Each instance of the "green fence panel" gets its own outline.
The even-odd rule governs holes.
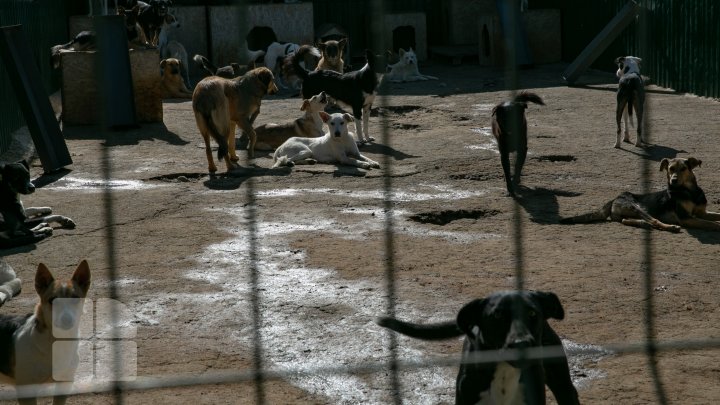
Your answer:
[[[22,24],[33,54],[43,79],[43,85],[49,95],[59,87],[59,75],[50,68],[50,48],[57,43],[67,42],[67,24],[66,5],[63,1],[53,0],[37,0],[32,2],[21,0],[2,0],[0,4],[0,26]],[[12,132],[26,124],[17,102],[17,98],[12,87],[3,63],[0,63],[0,117],[0,153],[6,151],[10,143]]]

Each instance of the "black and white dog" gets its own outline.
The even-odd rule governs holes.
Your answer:
[[[578,394],[572,382],[567,361],[560,338],[547,322],[547,318],[564,319],[564,310],[557,296],[552,292],[529,291],[506,291],[495,293],[483,299],[477,299],[465,305],[459,312],[455,321],[423,325],[405,322],[389,317],[380,318],[377,323],[382,326],[411,337],[427,340],[447,339],[464,335],[463,360],[458,373],[456,387],[456,404],[545,404],[545,384],[550,388],[558,404],[563,405],[579,404]],[[559,355],[545,358],[492,362],[493,356],[512,349],[530,349],[544,347],[549,350],[551,346],[558,350]],[[484,356],[482,351],[494,351]]]
[[[165,18],[169,11],[169,7],[173,4],[171,0],[150,0],[147,2],[137,1],[137,3],[140,7],[138,18],[138,23],[142,29],[148,42],[156,47],[159,40],[159,34]]]
[[[375,56],[370,50],[366,50],[366,63],[360,70],[343,73],[327,70],[308,71],[299,64],[307,53],[318,53],[317,49],[308,45],[303,45],[290,59],[290,63],[285,65],[303,80],[301,92],[303,99],[307,99],[320,92],[324,91],[335,100],[350,107],[355,120],[358,143],[374,142],[374,138],[369,136],[369,120],[370,110],[374,101],[379,81],[375,72]]]
[[[642,131],[644,108],[645,95],[644,82],[640,72],[640,65],[643,59],[631,56],[617,57],[615,61],[618,66],[616,75],[619,79],[619,83],[617,95],[616,117],[617,127],[617,136],[614,148],[621,148],[621,118],[625,111],[624,121],[625,125],[623,141],[630,143],[628,123],[628,114],[632,119],[633,108],[637,116],[637,135],[635,146],[642,146],[644,142],[642,138]]]
[[[75,228],[75,223],[69,218],[58,215],[49,215],[53,212],[50,207],[24,208],[18,194],[28,195],[35,191],[35,187],[30,180],[29,168],[26,161],[15,163],[0,166],[0,250],[35,243],[51,235],[53,230],[48,223],[58,223],[62,228],[69,229]]]

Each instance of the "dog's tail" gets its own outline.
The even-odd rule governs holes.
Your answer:
[[[545,104],[541,97],[534,93],[525,91],[523,91],[516,95],[513,101],[515,102],[524,103],[531,102],[540,105],[545,105]]]
[[[311,45],[303,45],[293,54],[289,58],[289,62],[286,60],[283,67],[284,73],[288,76],[293,74],[299,77],[303,80],[307,79],[309,73],[310,72],[299,64],[304,61],[305,55],[309,53],[314,56],[321,57],[319,50]]]
[[[562,218],[558,221],[562,224],[572,224],[587,223],[605,221],[610,216],[611,212],[612,205],[615,200],[610,200],[599,210],[593,212],[580,215],[572,217]]]
[[[228,153],[228,148],[227,139],[220,132],[215,124],[211,113],[207,112],[199,112],[203,119],[206,127],[211,136],[215,140],[218,145],[217,158],[221,161]]]
[[[388,328],[404,335],[423,340],[441,340],[448,339],[460,336],[464,334],[457,325],[455,321],[450,321],[441,323],[427,324],[416,324],[402,321],[389,317],[381,317],[375,321],[380,326]]]
[[[201,55],[197,54],[193,57],[193,60],[197,63],[198,67],[200,67],[204,69],[211,75],[215,75],[217,71],[217,67],[210,62],[207,58]]]

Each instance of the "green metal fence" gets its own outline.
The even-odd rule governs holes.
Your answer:
[[[641,12],[634,24],[598,58],[592,67],[605,70],[614,70],[613,58],[623,55],[633,55],[643,58],[642,72],[651,78],[652,83],[678,91],[720,99],[720,3],[716,0],[635,0],[641,7]],[[629,0],[604,0],[600,1],[565,1],[562,6],[563,16],[563,56],[568,61],[572,60]]]
[[[59,77],[56,72],[52,71],[50,64],[50,49],[52,45],[67,41],[67,5],[64,1],[52,0],[0,0],[0,26],[7,26],[21,24],[25,33],[41,74],[43,84],[49,95],[59,87]],[[0,64],[0,153],[4,152],[10,144],[12,132],[25,125],[24,118],[20,110],[14,90],[11,85],[3,63]]]

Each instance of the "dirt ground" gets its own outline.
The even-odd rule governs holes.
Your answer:
[[[164,103],[164,122],[124,132],[103,132],[94,127],[64,129],[74,163],[65,171],[44,176],[37,160],[32,170],[39,190],[24,199],[26,206],[48,205],[78,222],[76,230],[57,230],[52,237],[32,247],[2,253],[23,280],[23,293],[2,308],[5,313],[27,313],[35,303],[33,276],[39,261],[65,276],[83,259],[89,259],[93,277],[90,298],[108,298],[112,284],[131,313],[137,348],[137,375],[141,377],[180,375],[191,378],[225,370],[251,372],[255,337],[260,338],[262,365],[274,371],[323,370],[320,374],[301,374],[264,382],[262,391],[267,403],[369,404],[391,402],[389,334],[372,321],[386,312],[388,256],[393,260],[396,314],[403,319],[426,322],[450,319],[467,301],[516,285],[517,252],[521,249],[525,288],[556,292],[565,307],[565,320],[550,320],[570,351],[574,379],[583,403],[646,404],[658,403],[647,360],[643,355],[606,352],[610,345],[643,343],[645,332],[644,231],[614,223],[569,226],[557,224],[560,217],[590,211],[623,191],[643,191],[643,166],[648,164],[648,189],[662,189],[666,178],[658,171],[661,158],[695,156],[704,162],[696,173],[713,210],[720,210],[719,103],[651,86],[647,103],[650,147],[614,149],[615,78],[612,73],[588,72],[577,87],[567,87],[560,78],[565,65],[550,65],[520,72],[520,87],[538,92],[547,105],[529,107],[529,152],[518,200],[507,197],[496,146],[489,131],[490,108],[510,95],[504,73],[496,69],[429,62],[420,70],[441,80],[390,85],[376,102],[369,129],[378,141],[361,149],[383,168],[369,171],[320,165],[270,171],[271,156],[263,153],[250,164],[241,152],[242,169],[230,176],[209,177],[203,147],[189,101],[174,100]],[[650,232],[657,338],[669,341],[719,339],[720,307],[718,262],[720,235],[695,230],[674,234]],[[670,403],[707,404],[720,402],[720,350],[705,349],[664,352],[659,355],[660,375]],[[191,404],[254,403],[257,392],[252,382],[131,392],[125,395],[126,404],[166,403]],[[400,385],[404,404],[453,403],[456,367],[431,366],[401,372]],[[427,343],[398,337],[400,360],[423,363],[439,356],[460,354],[461,340]],[[280,122],[300,115],[300,101],[288,91],[266,99],[256,123]],[[114,403],[109,393],[72,397],[72,404]],[[344,367],[377,366],[377,373],[344,374]],[[257,268],[258,301],[252,301],[252,268]],[[114,261],[118,279],[111,283],[108,271]],[[591,349],[586,355],[573,354],[572,348]],[[254,306],[262,313],[255,329]],[[388,137],[382,135],[382,122],[387,122]],[[519,228],[522,246],[515,245]]]

